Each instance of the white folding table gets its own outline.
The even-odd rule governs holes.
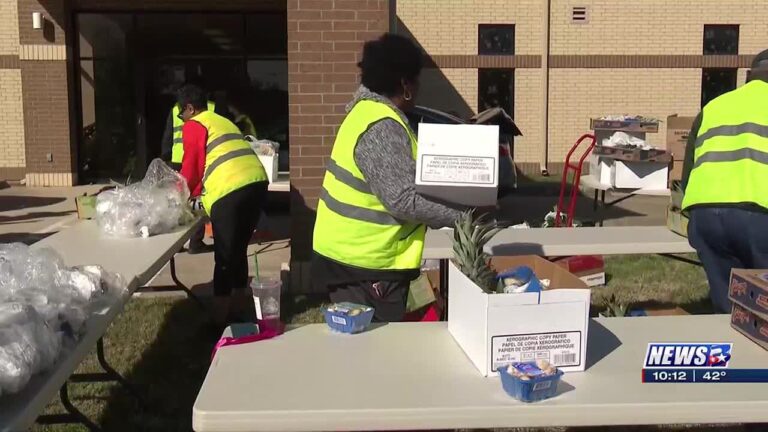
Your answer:
[[[72,350],[65,352],[51,371],[34,376],[21,392],[0,397],[0,431],[5,432],[28,430],[58,390],[64,407],[69,413],[41,418],[46,423],[79,422],[94,430],[99,429],[75,407],[68,398],[67,384],[72,376],[74,382],[111,380],[127,384],[123,378],[107,364],[104,358],[102,337],[110,324],[122,310],[134,291],[147,283],[170,260],[174,281],[177,281],[174,263],[174,254],[181,250],[199,224],[198,220],[193,224],[183,227],[172,233],[158,235],[147,238],[119,239],[105,237],[93,221],[82,221],[34,244],[32,248],[50,247],[61,255],[66,265],[99,265],[111,272],[120,274],[128,284],[128,291],[112,304],[91,316],[85,324],[85,333]],[[99,361],[106,373],[88,374],[84,376],[72,375],[74,371],[95,345]]]
[[[486,246],[486,252],[495,255],[523,255],[556,256],[587,255],[594,254],[605,255],[652,254],[683,254],[696,252],[689,244],[688,239],[671,232],[666,226],[623,226],[617,227],[538,228],[519,229],[505,228],[490,240]],[[429,230],[425,238],[424,259],[449,259],[453,257],[453,230]]]
[[[602,213],[606,208],[617,204],[625,200],[637,195],[664,197],[669,197],[671,193],[670,189],[627,189],[615,188],[600,182],[595,176],[587,174],[580,177],[579,182],[580,188],[590,189],[594,191],[593,204],[593,212],[599,224],[602,225],[603,221]],[[606,192],[616,192],[624,194],[625,196],[606,203]]]
[[[521,427],[699,423],[743,423],[768,421],[768,394],[764,384],[642,384],[641,369],[648,342],[733,342],[731,368],[764,368],[768,363],[768,352],[730,328],[728,315],[679,316],[594,319],[589,326],[586,372],[565,373],[555,398],[531,404],[520,403],[505,394],[498,377],[483,378],[448,332],[446,323],[391,323],[357,335],[333,334],[324,323],[294,329],[275,339],[221,348],[215,355],[192,411],[193,429],[198,432],[277,431],[336,431],[446,429],[483,429]]]

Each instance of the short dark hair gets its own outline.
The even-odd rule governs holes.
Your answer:
[[[182,108],[188,104],[192,105],[195,109],[202,110],[207,108],[207,96],[204,90],[200,86],[193,84],[186,84],[177,91],[177,102]]]
[[[402,89],[401,82],[404,78],[407,81],[414,81],[420,73],[422,68],[422,54],[418,47],[408,38],[390,33],[386,33],[376,40],[366,42],[363,49],[362,59],[358,64],[361,70],[361,83],[372,91],[387,96],[394,96],[399,94]]]
[[[748,73],[748,81],[759,80],[768,82],[768,50],[764,50],[756,55],[753,60],[750,69]]]

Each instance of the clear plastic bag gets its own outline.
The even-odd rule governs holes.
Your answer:
[[[268,140],[258,140],[254,137],[249,135],[245,137],[248,142],[253,150],[257,155],[268,156],[273,156],[278,154],[280,145],[276,142]]]
[[[191,222],[193,217],[189,201],[190,194],[185,180],[158,158],[149,165],[144,179],[137,183],[100,193],[97,197],[95,219],[103,232],[118,237],[143,237],[170,232],[179,226]]]
[[[107,272],[97,266],[85,266],[78,268],[69,268],[65,266],[61,257],[54,251],[46,248],[32,249],[22,244],[2,244],[0,248],[0,394],[13,393],[22,389],[33,375],[48,370],[54,366],[65,346],[71,345],[83,334],[88,318],[104,306],[113,303],[117,297],[125,295],[127,284],[118,276]]]

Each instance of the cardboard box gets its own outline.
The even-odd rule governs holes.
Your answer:
[[[685,152],[688,136],[693,125],[695,117],[681,117],[676,114],[667,117],[667,136],[666,140],[667,150],[671,152],[675,160],[683,160]]]
[[[670,205],[675,209],[681,209],[684,196],[684,194],[681,188],[681,182],[678,180],[670,180]]]
[[[78,219],[91,219],[95,215],[96,199],[97,199],[96,195],[84,195],[75,197],[75,202],[77,213]]]
[[[761,317],[738,304],[734,302],[731,314],[731,326],[745,336],[750,339],[763,348],[768,350],[768,319]]]
[[[670,182],[682,180],[683,170],[683,160],[674,160],[670,166],[669,177]]]
[[[561,267],[538,256],[518,256],[513,257],[494,257],[492,261],[494,268],[501,271],[523,265],[531,267],[539,279],[549,279],[551,289],[538,293],[504,294],[488,294],[484,292],[458,269],[452,261],[449,265],[448,330],[483,376],[495,376],[499,367],[512,362],[546,359],[564,371],[583,371],[585,367],[590,300],[590,292],[584,282]]]
[[[614,163],[612,159],[606,158],[591,154],[589,158],[589,174],[595,178],[600,183],[605,185],[612,186],[611,173]]]
[[[496,204],[499,172],[499,127],[495,125],[466,125],[420,124],[419,128],[416,181],[416,190],[423,195],[456,204],[472,206],[491,206]]]
[[[752,313],[764,319],[768,319],[768,270],[744,269],[732,269],[729,287],[729,299],[747,309]]]
[[[257,155],[263,166],[267,174],[268,178],[270,184],[277,181],[278,175],[278,155],[276,154],[271,156]]]
[[[689,219],[688,217],[682,214],[679,208],[675,208],[672,206],[667,207],[667,227],[672,231],[684,237],[687,237],[687,234]]]
[[[556,264],[564,268],[572,274],[580,278],[588,287],[592,287],[605,285],[606,281],[605,266],[605,262],[603,256],[593,255],[586,255],[582,256],[574,256],[568,257],[555,261]]]
[[[629,162],[615,160],[611,172],[611,183],[615,188],[624,189],[633,189],[662,190],[667,189],[669,168],[668,163],[662,162]]]
[[[590,129],[597,131],[601,129],[605,130],[609,130],[631,132],[639,132],[654,133],[658,132],[659,124],[658,122],[645,122],[635,121],[613,120],[594,119],[590,119]]]

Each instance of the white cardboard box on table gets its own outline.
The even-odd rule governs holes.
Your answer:
[[[276,154],[271,156],[261,155],[257,155],[263,166],[266,172],[270,184],[277,181],[278,171],[278,155]]]
[[[494,125],[464,125],[420,124],[419,129],[416,180],[416,191],[426,196],[453,203],[472,206],[488,206],[496,204],[499,172],[499,127]]]
[[[527,265],[533,269],[539,279],[550,279],[551,289],[538,293],[500,294],[486,294],[451,262],[449,269],[448,328],[450,333],[483,376],[495,376],[499,367],[514,362],[544,359],[566,372],[581,371],[585,370],[590,298],[590,291],[581,280],[564,269],[539,257],[529,256],[495,258],[494,268],[502,270],[520,265]]]
[[[669,169],[669,164],[664,162],[631,162],[616,160],[611,169],[611,180],[614,188],[627,189],[663,190],[667,189]]]

